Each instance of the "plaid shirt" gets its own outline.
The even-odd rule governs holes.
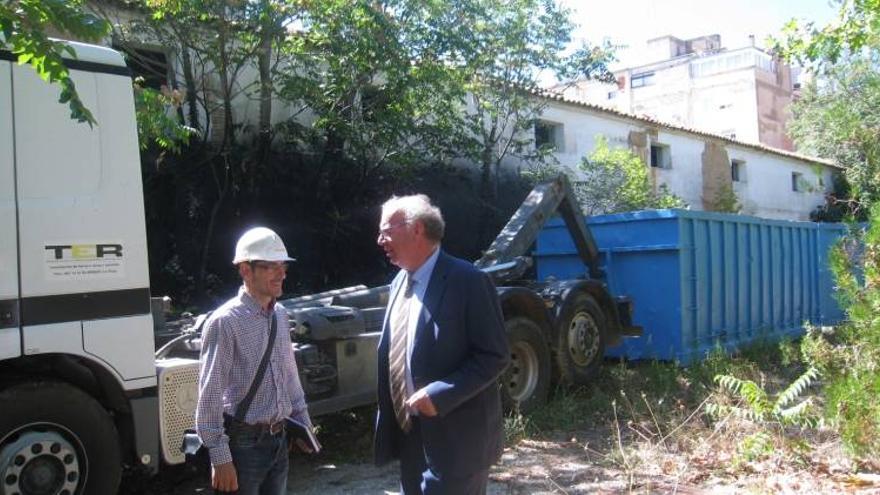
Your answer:
[[[229,439],[223,428],[223,414],[235,416],[237,406],[248,392],[267,345],[271,316],[241,287],[239,294],[214,311],[206,323],[202,335],[202,344],[198,402],[196,410],[196,429],[209,453],[213,466],[232,461],[228,443]],[[248,424],[271,424],[290,416],[311,424],[290,341],[288,316],[282,305],[275,303],[274,310],[277,316],[277,333],[272,353],[263,378],[244,420]]]

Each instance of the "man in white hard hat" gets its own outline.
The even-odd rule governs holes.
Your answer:
[[[217,491],[237,491],[240,495],[285,495],[288,473],[288,445],[284,419],[291,417],[307,425],[311,425],[289,338],[289,324],[285,309],[275,301],[281,295],[288,262],[292,261],[280,237],[269,228],[257,227],[245,232],[237,242],[234,259],[243,283],[237,295],[212,313],[203,329],[198,402],[196,412],[196,429],[209,453],[212,466],[212,486]],[[301,450],[309,451],[303,443],[297,442]]]

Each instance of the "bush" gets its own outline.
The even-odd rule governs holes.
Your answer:
[[[880,403],[877,399],[880,394],[880,319],[877,312],[880,307],[880,202],[871,208],[870,219],[867,229],[854,231],[835,245],[830,255],[831,267],[838,289],[838,298],[847,315],[847,322],[835,328],[810,328],[802,346],[805,359],[823,373],[826,401],[825,414],[827,419],[838,428],[845,445],[855,457],[876,458],[880,453]]]
[[[576,181],[575,191],[585,213],[589,215],[655,208],[684,208],[688,205],[680,198],[669,191],[665,184],[659,185],[655,191],[652,186],[647,167],[641,158],[628,149],[609,147],[606,139],[602,136],[597,136],[595,148],[589,157],[584,157],[579,166],[586,180]]]

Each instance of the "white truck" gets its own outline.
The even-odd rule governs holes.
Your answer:
[[[18,66],[10,53],[0,50],[0,396],[0,495],[115,494],[120,481],[122,465],[141,465],[150,471],[186,460],[179,450],[184,429],[192,427],[197,391],[199,336],[190,325],[177,325],[183,332],[158,350],[151,305],[143,195],[131,79],[121,54],[106,48],[73,43],[78,59],[66,61],[81,97],[99,124],[93,128],[69,119],[67,107],[57,102],[57,89],[39,79],[30,68]],[[514,362],[502,378],[501,389],[508,404],[527,408],[546,400],[552,370],[574,383],[588,380],[607,344],[640,331],[629,323],[630,302],[610,296],[601,280],[597,251],[584,227],[564,179],[535,189],[478,265],[493,274],[499,286]],[[375,402],[376,344],[388,287],[354,287],[282,301],[291,316],[291,337],[313,415]],[[559,206],[590,272],[582,280],[518,281],[529,261],[523,255],[545,219]]]

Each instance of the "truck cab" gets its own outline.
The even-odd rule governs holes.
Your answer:
[[[71,42],[78,58],[66,62],[81,98],[99,122],[94,127],[70,119],[66,105],[58,104],[58,87],[42,81],[30,67],[18,65],[11,53],[0,51],[0,383],[0,493],[116,493],[122,462],[157,467],[159,416],[153,323],[151,314],[143,195],[131,78],[122,56],[113,50]]]

